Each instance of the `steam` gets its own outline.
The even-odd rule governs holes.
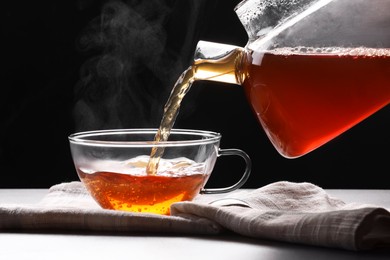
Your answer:
[[[124,1],[114,0],[105,3],[102,8],[101,15],[92,21],[82,33],[79,41],[81,49],[87,53],[94,54],[82,67],[80,71],[80,79],[76,87],[76,100],[74,112],[77,131],[94,129],[149,127],[158,127],[162,116],[164,104],[175,81],[190,63],[193,51],[197,41],[196,37],[197,23],[204,1],[189,0],[185,5],[187,9],[181,8],[181,1],[174,2],[170,1],[152,0],[145,1],[135,0]],[[184,12],[191,10],[189,15],[180,18],[186,21],[175,21],[175,14],[178,10]],[[181,44],[176,46],[174,40]]]

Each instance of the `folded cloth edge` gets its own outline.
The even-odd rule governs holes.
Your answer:
[[[209,218],[215,221],[225,228],[232,231],[245,236],[329,247],[341,248],[351,250],[364,250],[389,246],[390,226],[390,212],[386,209],[379,206],[357,203],[346,203],[336,198],[328,196],[326,192],[312,184],[301,183],[277,182],[252,191],[253,194],[246,193],[241,196],[235,196],[234,199],[243,203],[231,203],[228,199],[224,206],[221,200],[215,205],[206,205],[193,202],[180,202],[171,206],[171,215],[193,214],[200,217]],[[295,192],[293,200],[288,196],[280,196],[279,189],[290,192],[295,187],[298,191],[306,186],[307,190],[302,192],[302,196]],[[311,203],[315,203],[314,207],[308,207]],[[320,199],[314,199],[317,193]],[[297,205],[297,208],[290,207],[292,205]]]
[[[366,215],[362,221],[363,224],[357,227],[356,233],[355,248],[363,250],[368,250],[374,248],[386,248],[390,246],[390,215],[388,210],[383,208],[372,208],[372,211]]]
[[[213,221],[203,218],[199,218],[191,219],[178,216],[160,216],[152,214],[143,214],[97,209],[81,209],[77,210],[69,209],[45,209],[22,206],[0,206],[0,230],[38,231],[53,231],[68,230],[84,232],[86,231],[130,233],[135,232],[160,233],[204,234],[219,234],[221,231],[221,227]]]

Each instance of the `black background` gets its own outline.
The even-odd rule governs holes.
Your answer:
[[[78,180],[70,155],[67,136],[76,131],[106,128],[133,127],[158,127],[162,108],[173,83],[190,62],[196,42],[200,39],[245,46],[246,34],[232,9],[239,1],[227,0],[127,1],[122,5],[111,1],[111,8],[106,8],[108,1],[85,0],[81,1],[10,1],[2,7],[2,65],[0,149],[1,188],[46,188],[57,183]],[[279,180],[311,182],[325,188],[390,188],[388,167],[390,139],[389,109],[385,108],[352,129],[320,148],[300,158],[294,159],[285,159],[276,152],[261,129],[244,97],[243,89],[239,86],[205,82],[195,82],[184,101],[175,127],[200,129],[216,131],[223,135],[221,148],[238,148],[247,152],[253,160],[252,175],[244,187],[255,188]],[[154,39],[155,49],[142,36],[147,28],[137,24],[113,29],[105,25],[104,21],[116,22],[114,9],[118,13],[124,10],[134,10],[147,16],[148,21],[153,21],[154,35],[161,36],[161,41]],[[232,184],[239,176],[243,166],[241,160],[221,157],[218,162],[208,185],[215,187]],[[129,70],[125,81],[120,80],[114,69],[119,64],[125,64]],[[119,98],[114,107],[107,105],[110,97]],[[105,63],[99,63],[103,57],[112,58]],[[129,34],[130,29],[137,30],[138,35]],[[121,43],[120,48],[114,43],[117,38]],[[123,35],[137,40],[129,42]],[[111,83],[118,88],[107,88]]]

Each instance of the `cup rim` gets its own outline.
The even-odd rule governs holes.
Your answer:
[[[185,146],[207,144],[218,142],[222,137],[220,133],[212,131],[205,130],[187,129],[171,129],[170,135],[178,134],[183,135],[194,135],[200,137],[188,140],[173,141],[168,139],[167,141],[161,141],[157,143],[152,140],[148,141],[112,141],[89,139],[84,138],[90,138],[95,136],[127,134],[151,134],[155,135],[159,129],[155,128],[125,128],[123,129],[110,129],[86,131],[72,133],[68,137],[69,142],[77,145],[96,146],[119,147],[162,147]]]

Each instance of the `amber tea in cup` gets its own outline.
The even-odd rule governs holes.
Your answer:
[[[69,138],[72,156],[78,176],[94,199],[102,208],[135,212],[163,214],[170,215],[170,205],[176,202],[193,200],[198,194],[207,193],[219,193],[228,192],[240,188],[249,177],[251,165],[250,159],[246,153],[237,149],[219,149],[221,137],[219,133],[205,131],[172,129],[168,141],[154,142],[157,129],[120,129],[83,132],[72,134]],[[246,161],[246,168],[240,180],[232,186],[224,188],[206,189],[205,187],[218,157],[226,155],[238,155]],[[146,170],[150,159],[150,151],[157,147],[165,150],[159,161],[158,167],[152,175]]]

